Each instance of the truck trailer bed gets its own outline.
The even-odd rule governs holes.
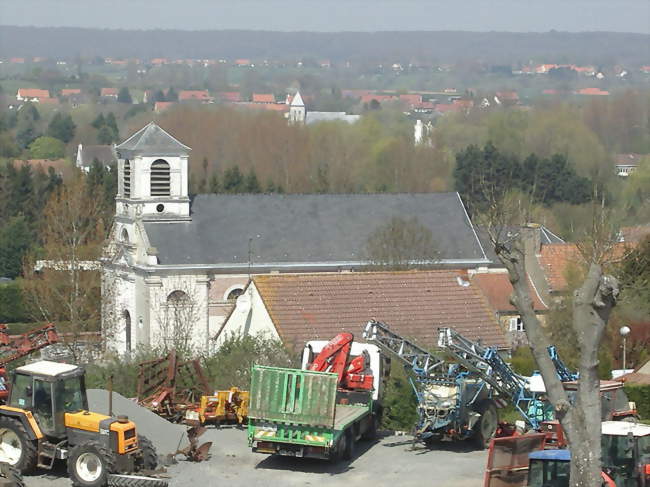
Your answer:
[[[341,430],[351,423],[368,413],[368,407],[336,404],[334,428],[336,430]]]

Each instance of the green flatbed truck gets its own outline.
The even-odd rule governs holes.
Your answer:
[[[370,439],[375,438],[380,417],[380,410],[373,398],[373,391],[345,391],[338,389],[338,374],[295,369],[253,366],[250,393],[248,435],[249,444],[254,452],[333,460],[353,458],[354,444],[360,439]]]

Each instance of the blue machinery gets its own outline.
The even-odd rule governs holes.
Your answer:
[[[418,436],[425,440],[430,437],[445,437],[463,440],[478,433],[484,437],[493,426],[482,423],[489,421],[496,427],[496,403],[511,402],[531,427],[536,430],[540,425],[533,405],[539,403],[527,387],[527,379],[513,372],[493,347],[486,347],[471,341],[449,328],[440,328],[438,344],[440,351],[439,356],[429,352],[390,330],[388,326],[380,322],[370,321],[365,328],[363,336],[369,342],[374,343],[383,350],[399,358],[414,375],[414,380],[410,379],[417,398],[419,418],[417,429]]]

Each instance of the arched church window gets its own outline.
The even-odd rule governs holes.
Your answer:
[[[168,295],[167,300],[166,321],[163,325],[165,329],[164,334],[168,336],[173,336],[181,341],[184,336],[184,330],[192,326],[195,319],[195,312],[192,300],[184,291],[179,290],[175,290]]]
[[[170,165],[164,159],[158,159],[151,164],[151,190],[150,192],[151,196],[170,196]]]
[[[130,314],[128,310],[124,310],[123,315],[124,322],[125,328],[125,343],[126,353],[130,352],[132,347],[131,340],[131,319]]]
[[[236,299],[244,293],[244,290],[240,288],[236,288],[229,292],[228,296],[227,297],[227,301],[236,301]]]
[[[131,194],[131,171],[130,162],[127,158],[124,162],[123,177],[123,189],[125,198],[130,198]]]
[[[128,231],[125,229],[123,229],[121,233],[121,241],[128,244],[130,241]]]

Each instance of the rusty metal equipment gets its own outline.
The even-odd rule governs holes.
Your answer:
[[[181,454],[185,456],[188,461],[199,462],[207,460],[209,457],[209,451],[213,442],[206,442],[200,445],[199,446],[198,439],[204,432],[205,434],[206,428],[202,426],[196,426],[188,429],[187,434],[189,442],[189,445],[185,448],[177,450],[172,456],[174,459],[176,455]]]
[[[236,387],[227,390],[215,391],[214,395],[205,395],[201,397],[198,406],[188,409],[186,413],[185,420],[187,424],[194,425],[231,423],[242,424],[248,419],[249,391],[243,391]]]
[[[200,403],[200,397],[209,395],[209,388],[205,376],[198,360],[179,361],[176,353],[173,349],[165,357],[145,362],[139,364],[138,383],[137,389],[138,403],[165,418],[174,422],[181,421],[185,416],[186,410]]]
[[[59,338],[54,325],[51,323],[20,335],[12,336],[7,333],[8,327],[4,324],[0,324],[0,404],[4,404],[9,394],[6,367],[8,364],[26,356],[47,346],[55,344],[59,342]]]

